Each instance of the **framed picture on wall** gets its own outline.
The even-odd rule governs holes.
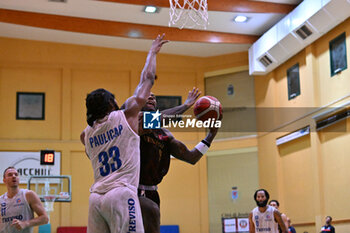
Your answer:
[[[347,64],[346,43],[346,36],[345,32],[340,35],[334,39],[329,42],[330,59],[330,63],[331,77],[340,72],[346,69],[347,69]]]
[[[172,108],[181,105],[182,101],[182,97],[180,96],[156,96],[157,104],[159,110],[162,111],[162,110]],[[178,121],[182,119],[181,117],[171,119],[174,121]]]
[[[297,63],[287,70],[287,74],[288,90],[288,100],[290,100],[300,95],[300,86],[299,67],[299,63]]]
[[[45,93],[41,93],[21,92],[17,92],[16,105],[16,119],[19,120],[44,120],[45,118]]]
[[[180,96],[156,96],[157,104],[160,111],[177,106],[181,105],[182,101],[182,97]]]

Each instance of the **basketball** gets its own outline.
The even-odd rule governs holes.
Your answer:
[[[222,106],[220,102],[214,97],[210,96],[203,96],[196,101],[194,108],[194,113],[197,119],[204,121],[208,119],[214,118],[215,120],[219,119],[222,114]]]

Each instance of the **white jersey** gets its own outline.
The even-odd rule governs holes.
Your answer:
[[[94,183],[89,192],[103,194],[117,187],[123,186],[127,186],[136,192],[139,183],[140,161],[140,140],[138,135],[132,130],[127,121],[124,112],[120,110],[118,111],[114,111],[102,119],[95,121],[92,127],[88,126],[85,130],[85,146],[86,152],[91,161],[94,174]]]
[[[21,231],[14,228],[10,226],[13,220],[16,219],[23,221],[29,220],[34,218],[34,214],[27,201],[25,195],[28,190],[26,189],[19,189],[19,191],[13,198],[9,198],[6,192],[4,195],[0,196],[1,216],[0,229],[0,233],[33,233],[33,227],[29,227]]]
[[[252,219],[254,223],[255,227],[255,232],[258,233],[279,233],[278,228],[278,224],[275,219],[274,216],[274,211],[276,210],[274,207],[267,205],[267,208],[265,212],[260,212],[258,207],[254,208],[252,212]]]

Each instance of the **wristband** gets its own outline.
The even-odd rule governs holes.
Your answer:
[[[200,153],[204,155],[208,150],[209,148],[205,143],[201,142],[199,142],[195,147]]]
[[[211,144],[204,139],[201,141],[201,142],[205,144],[205,146],[206,144],[208,148],[209,148]]]

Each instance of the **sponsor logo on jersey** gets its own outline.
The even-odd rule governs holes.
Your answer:
[[[21,203],[13,205],[13,207],[24,206],[24,203]]]
[[[19,206],[23,206],[24,204],[24,202],[23,204],[21,200],[19,197],[16,201],[16,204],[12,206],[16,207]]]
[[[2,203],[1,204],[1,216],[5,216],[6,214],[6,203],[4,202]]]
[[[272,221],[271,215],[267,214],[265,220],[266,221]]]
[[[5,223],[12,222],[14,219],[23,220],[23,215],[16,215],[18,216],[13,216],[5,218],[2,218],[2,223]]]
[[[259,216],[257,215],[256,214],[254,218],[255,220],[255,226],[258,227],[259,227]]]
[[[134,232],[136,232],[136,220],[135,209],[136,211],[135,204],[135,200],[131,198],[129,199],[128,200],[129,219],[129,228],[127,233]]]

